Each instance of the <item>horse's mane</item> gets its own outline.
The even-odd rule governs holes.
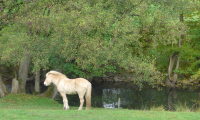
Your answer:
[[[66,76],[63,74],[59,72],[55,71],[51,71],[47,73],[46,76],[46,77],[50,74],[59,75],[67,77],[68,76]]]

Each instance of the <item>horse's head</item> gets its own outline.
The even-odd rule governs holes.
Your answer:
[[[50,74],[48,72],[46,75],[46,80],[45,78],[44,84],[45,86],[49,86],[52,82],[52,78]]]

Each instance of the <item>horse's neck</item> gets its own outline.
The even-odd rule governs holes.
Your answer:
[[[54,85],[55,83],[56,87],[57,85],[60,80],[71,81],[71,79],[70,79],[66,77],[67,78],[63,78],[53,79],[52,81]]]
[[[58,79],[54,79],[52,80],[53,84],[57,85],[58,81]]]

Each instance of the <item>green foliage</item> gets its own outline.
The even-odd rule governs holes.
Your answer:
[[[184,49],[181,53],[183,61],[181,67],[180,72],[187,74],[195,78],[195,79],[199,78],[199,66],[200,60],[199,62],[200,51],[199,46],[200,48],[200,43],[199,39],[200,37],[199,30],[200,24],[199,19],[200,21],[200,16],[199,11],[198,11],[194,9],[192,13],[193,14],[188,14],[185,18],[185,19],[187,26],[191,29],[188,31],[188,35],[191,40],[189,41],[185,41],[183,45],[184,46],[183,49]]]
[[[66,63],[65,63],[62,68],[64,73],[70,76],[67,77],[71,78],[69,77],[75,77],[73,78],[78,77],[85,77],[86,76],[84,72],[83,73],[82,68],[78,66],[74,63],[68,63],[70,62]]]
[[[175,52],[179,52],[181,56],[180,68],[177,72],[181,73],[194,74],[198,69],[197,65],[199,64],[198,55],[198,51],[200,43],[198,42],[199,34],[199,30],[198,11],[194,11],[190,17],[194,2],[178,0],[175,2],[171,0],[167,1],[150,0],[148,1],[134,0],[123,1],[119,0],[115,1],[102,0],[98,1],[78,0],[44,0],[42,1],[10,0],[8,1],[3,1],[3,12],[0,14],[5,17],[1,19],[0,30],[0,50],[1,64],[9,64],[14,65],[19,64],[26,53],[30,54],[33,68],[31,68],[33,72],[42,69],[50,69],[61,68],[68,76],[75,77],[85,77],[90,78],[94,76],[105,76],[106,73],[111,72],[115,73],[120,72],[134,74],[137,78],[135,83],[139,84],[146,83],[153,85],[160,80],[163,74],[167,72],[169,55]],[[179,37],[183,34],[185,35],[184,40],[192,39],[183,43],[182,47],[176,47],[178,43]],[[187,24],[180,22],[179,17],[182,13],[186,16]],[[189,12],[184,8],[189,6]],[[189,33],[186,32],[190,29]],[[187,35],[190,34],[191,38]]]

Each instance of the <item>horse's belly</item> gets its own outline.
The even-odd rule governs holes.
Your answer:
[[[66,91],[66,94],[72,95],[77,94],[77,91]]]

